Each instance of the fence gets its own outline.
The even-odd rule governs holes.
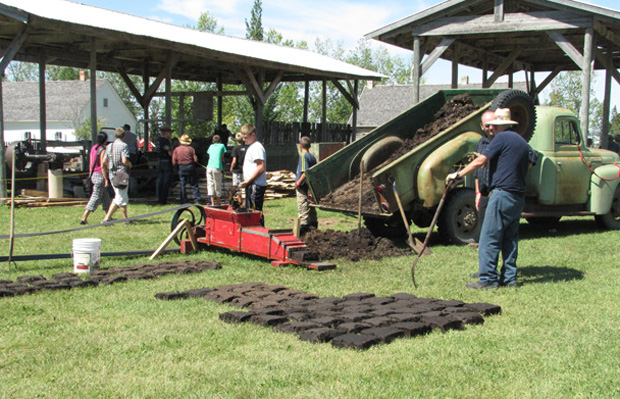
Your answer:
[[[323,131],[323,124],[319,123],[301,123],[297,122],[293,123],[270,121],[263,124],[263,144],[296,144],[301,136],[309,136],[313,142],[344,142],[349,143],[351,138],[352,130],[351,126],[347,124],[326,124],[324,133]]]

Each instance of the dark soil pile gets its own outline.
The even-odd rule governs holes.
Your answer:
[[[352,261],[356,261],[367,259],[378,260],[385,257],[405,256],[411,253],[409,250],[397,247],[394,242],[386,238],[380,237],[374,237],[370,231],[365,228],[348,231],[350,232],[335,231],[330,229],[324,230],[311,229],[303,236],[303,240],[312,252],[318,253],[318,259],[323,261],[341,258],[346,258]]]
[[[443,106],[434,116],[434,120],[416,131],[412,136],[405,139],[403,145],[381,164],[365,174],[365,176],[370,176],[376,171],[404,155],[428,140],[478,109],[480,107],[472,103],[471,97],[467,94],[463,94],[454,97]],[[360,186],[360,175],[330,193],[321,200],[321,205],[331,207],[351,210],[353,212],[358,209]],[[370,213],[379,213],[380,211],[376,203],[369,180],[365,179],[362,191],[362,211]]]
[[[80,274],[72,273],[62,273],[53,275],[50,280],[42,276],[19,276],[16,282],[9,280],[0,280],[0,297],[10,297],[43,290],[57,290],[96,286],[100,284],[108,285],[134,279],[153,279],[166,274],[182,274],[199,273],[206,270],[214,270],[223,268],[219,262],[201,261],[165,261],[152,264],[137,264],[126,267],[118,267],[96,270],[83,280]]]
[[[252,310],[224,312],[219,315],[220,320],[232,324],[250,322],[282,332],[296,334],[300,340],[316,343],[331,342],[332,346],[340,348],[367,349],[376,344],[388,343],[398,338],[410,338],[426,334],[432,331],[463,330],[468,324],[484,324],[484,316],[501,313],[501,306],[485,303],[466,303],[456,300],[445,300],[430,298],[420,298],[404,292],[377,298],[373,293],[352,293],[341,298],[333,297],[320,298],[316,295],[279,285],[270,285],[259,282],[246,283],[210,288],[206,287],[180,292],[156,293],[156,298],[166,300],[190,298],[200,298]]]

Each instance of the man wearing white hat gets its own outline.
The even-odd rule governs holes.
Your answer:
[[[479,281],[466,284],[469,289],[487,289],[501,286],[516,287],[519,222],[524,203],[525,187],[525,177],[528,169],[529,147],[526,141],[517,133],[509,129],[518,122],[511,120],[510,109],[501,107],[495,111],[494,118],[486,123],[492,131],[494,138],[486,149],[475,159],[462,170],[449,174],[446,178],[447,183],[465,176],[489,163],[490,186],[491,192],[479,240]],[[503,263],[500,273],[497,272],[498,259],[501,250]]]

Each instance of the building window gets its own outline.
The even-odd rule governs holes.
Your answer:
[[[107,98],[103,98],[103,107],[108,107],[108,100]]]
[[[32,133],[29,131],[28,131],[24,133],[24,139],[26,140],[30,140],[32,137]]]
[[[56,132],[55,135],[55,140],[60,141],[62,141],[62,132]]]

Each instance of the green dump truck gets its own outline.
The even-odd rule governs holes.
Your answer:
[[[386,236],[400,235],[405,232],[397,201],[398,194],[408,219],[420,227],[428,227],[444,191],[446,175],[467,163],[467,157],[473,153],[483,133],[480,128],[480,116],[488,109],[510,107],[514,119],[520,123],[516,129],[539,155],[537,164],[530,169],[527,176],[526,205],[522,216],[532,223],[548,226],[558,221],[563,216],[594,216],[599,226],[610,229],[620,229],[620,157],[615,152],[587,147],[577,119],[570,111],[557,107],[535,106],[525,92],[514,90],[443,90],[421,102],[308,170],[307,179],[318,208],[353,215],[358,213],[357,202],[346,206],[335,206],[322,200],[343,185],[348,184],[359,175],[362,166],[366,190],[372,190],[374,205],[361,209],[365,224],[375,235]],[[480,229],[475,203],[474,180],[470,174],[448,194],[438,222],[439,231],[442,237],[456,244],[465,244],[476,239]],[[480,108],[391,162],[384,162],[407,138],[411,138],[417,130],[433,120],[435,114],[449,99],[468,93],[474,103]]]

